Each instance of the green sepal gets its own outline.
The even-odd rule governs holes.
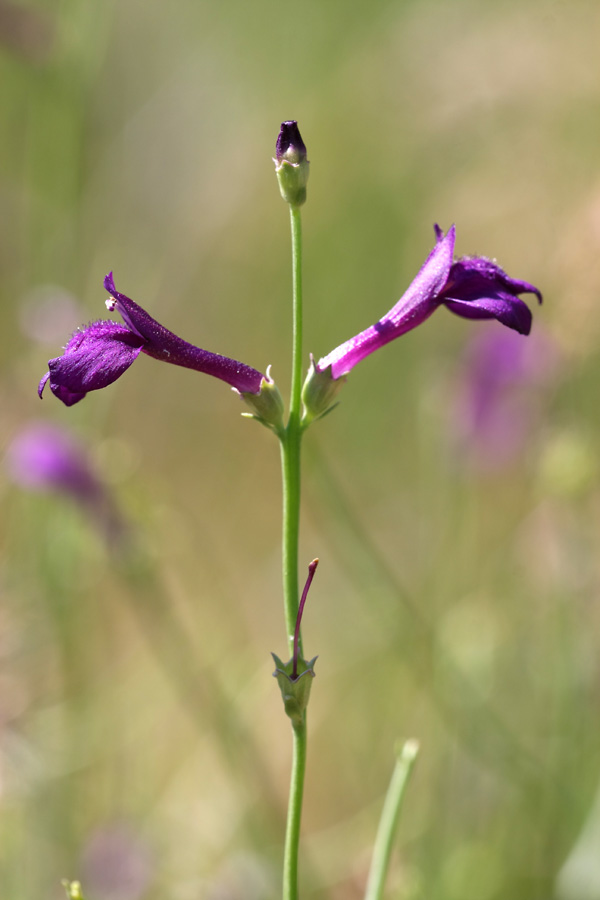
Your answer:
[[[276,668],[273,675],[277,680],[282,696],[285,712],[295,725],[299,725],[303,721],[304,713],[308,704],[312,681],[315,676],[314,667],[317,657],[307,662],[299,657],[297,661],[297,676],[293,679],[293,658],[284,664],[276,654],[272,653]]]
[[[276,173],[282,198],[288,203],[293,206],[300,206],[306,201],[307,191],[306,187],[309,174],[309,162],[305,158],[298,162],[293,162],[284,158],[280,161],[274,160],[276,164]]]
[[[70,881],[66,879],[62,881],[62,886],[65,888],[67,900],[84,900],[83,895],[81,891],[81,886],[80,882],[76,881]]]
[[[318,369],[311,354],[311,363],[302,390],[302,398],[304,409],[301,426],[305,428],[313,421],[323,417],[333,410],[339,401],[335,401],[336,395],[346,380],[345,376],[334,380],[332,373],[332,367],[330,366],[323,370]]]
[[[259,394],[248,392],[239,392],[241,397],[253,412],[241,414],[245,417],[254,419],[272,430],[279,436],[283,435],[284,427],[284,403],[278,388],[275,383],[270,377],[270,367],[268,367],[266,377],[262,378]]]

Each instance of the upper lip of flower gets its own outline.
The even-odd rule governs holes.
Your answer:
[[[236,360],[206,351],[183,340],[156,321],[141,307],[115,288],[113,277],[111,272],[104,278],[104,286],[112,298],[106,303],[110,310],[117,309],[126,325],[109,320],[99,320],[74,333],[67,344],[63,356],[49,360],[49,371],[41,380],[38,389],[40,398],[48,379],[53,393],[69,406],[83,399],[87,392],[107,386],[123,374],[141,352],[157,359],[212,375],[224,381],[242,393],[259,393],[263,376],[260,372]]]
[[[455,226],[451,227],[446,234],[436,225],[436,244],[410,286],[394,307],[376,323],[344,343],[319,360],[317,367],[322,372],[330,366],[332,378],[336,379],[346,374],[361,360],[390,341],[421,324],[442,304],[446,305],[451,311],[465,318],[488,319],[493,318],[522,334],[528,334],[531,327],[531,311],[518,295],[522,293],[533,293],[542,302],[542,295],[536,287],[526,282],[510,278],[495,262],[484,257],[464,257],[453,262],[455,238]]]

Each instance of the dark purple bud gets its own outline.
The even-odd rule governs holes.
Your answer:
[[[482,257],[466,257],[453,262],[455,227],[451,227],[445,236],[436,224],[435,229],[437,242],[415,279],[395,306],[376,323],[332,351],[318,362],[317,371],[326,372],[329,368],[333,381],[347,374],[356,364],[376,350],[425,321],[442,304],[455,313],[465,318],[476,319],[495,319],[521,334],[528,334],[531,327],[531,311],[518,295],[522,293],[534,293],[541,304],[542,296],[538,289],[528,282],[512,279],[494,262]]]
[[[276,162],[281,163],[284,159],[293,164],[298,164],[305,160],[307,155],[306,148],[299,131],[297,123],[294,119],[282,123],[280,131],[276,143]]]
[[[124,326],[111,320],[100,320],[74,333],[65,348],[63,356],[49,360],[49,371],[41,380],[38,389],[40,398],[48,380],[52,392],[68,406],[77,403],[90,391],[105,387],[120,377],[136,359],[140,352],[160,360],[208,374],[223,380],[242,393],[256,394],[260,392],[263,375],[256,370],[235,360],[204,350],[185,341],[165,328],[128,297],[116,291],[111,273],[104,279],[104,286],[112,298],[106,303],[110,311],[117,310],[125,321]]]
[[[281,193],[284,200],[292,206],[300,206],[306,201],[306,187],[309,171],[309,164],[306,153],[306,148],[299,132],[296,121],[292,120],[282,123],[276,145],[276,156],[274,160]]]

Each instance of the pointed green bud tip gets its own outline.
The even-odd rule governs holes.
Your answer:
[[[242,413],[243,416],[255,419],[279,435],[283,434],[284,426],[284,403],[278,388],[270,375],[270,365],[260,384],[260,389],[257,394],[249,392],[239,392],[240,396],[253,412]]]
[[[302,421],[303,427],[308,426],[312,421],[323,417],[337,406],[336,396],[342,385],[347,379],[343,376],[337,379],[333,378],[331,365],[323,369],[319,369],[311,354],[310,367],[302,389],[302,398],[304,409]]]
[[[84,900],[81,889],[81,885],[79,881],[71,881],[64,879],[62,883],[66,893],[67,900]]]
[[[300,657],[296,659],[292,658],[287,663],[283,663],[276,654],[272,653],[276,668],[273,674],[277,680],[282,696],[285,712],[295,725],[301,724],[308,702],[313,679],[315,676],[314,667],[317,657],[307,661]],[[294,675],[294,665],[296,669],[296,675]]]
[[[291,120],[282,123],[276,144],[276,156],[274,160],[281,193],[284,200],[293,206],[300,206],[306,201],[306,188],[309,172],[309,164],[307,157],[306,149],[295,120]]]

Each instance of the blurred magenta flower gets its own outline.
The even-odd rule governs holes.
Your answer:
[[[82,856],[83,883],[95,897],[101,897],[105,900],[139,900],[146,894],[154,876],[155,868],[150,846],[126,823],[113,822],[95,831],[90,837]]]
[[[106,303],[109,311],[118,310],[125,325],[111,320],[99,320],[75,332],[67,343],[63,356],[49,360],[49,371],[40,381],[38,392],[40,398],[49,379],[51,391],[67,406],[71,406],[83,399],[87,392],[105,387],[117,380],[132,364],[141,352],[160,360],[208,374],[223,380],[242,393],[259,394],[264,375],[254,369],[237,361],[199,348],[185,341],[166,329],[131,299],[116,291],[111,272],[104,280],[104,286],[112,298]]]
[[[24,427],[13,439],[7,450],[5,463],[10,478],[17,484],[29,490],[53,490],[69,496],[89,514],[111,543],[124,536],[125,524],[115,507],[108,488],[97,474],[85,448],[69,431],[56,425],[44,422],[33,422]]]
[[[522,341],[511,331],[486,330],[476,334],[467,346],[463,366],[454,395],[455,401],[449,416],[449,427],[458,446],[459,457],[463,460],[466,453],[470,462],[475,460],[482,469],[496,469],[507,465],[520,454],[531,440],[540,421],[544,395],[555,378],[560,364],[560,354],[556,343],[545,333],[536,332],[529,341]]]
[[[518,295],[522,293],[533,293],[542,302],[542,296],[538,289],[529,283],[511,278],[493,261],[482,257],[463,257],[454,262],[455,226],[451,227],[445,236],[440,228],[435,225],[437,243],[409,288],[394,307],[376,323],[336,348],[318,362],[316,368],[318,372],[324,372],[331,366],[331,378],[335,380],[348,373],[357,363],[384,345],[421,324],[442,304],[458,315],[472,319],[495,319],[521,334],[529,334],[532,318],[530,310]]]

